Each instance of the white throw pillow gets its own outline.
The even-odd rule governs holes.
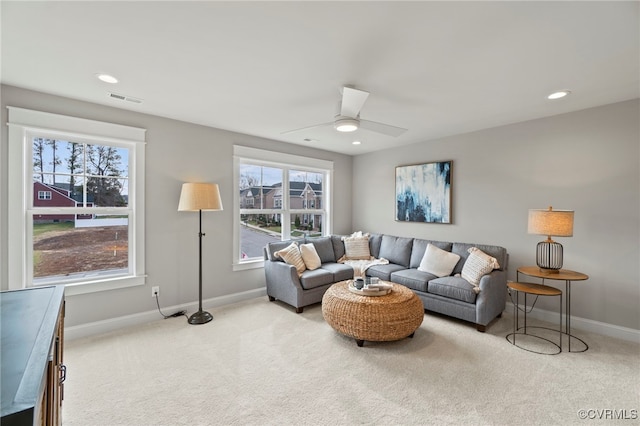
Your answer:
[[[370,259],[371,257],[369,246],[369,234],[363,234],[360,230],[350,236],[342,238],[345,248],[345,256],[346,260],[353,260]]]
[[[275,252],[274,255],[281,258],[288,264],[294,265],[299,276],[306,270],[306,267],[297,244],[296,242],[292,242],[290,245],[283,249]]]
[[[464,265],[460,276],[474,286],[474,290],[478,293],[480,280],[483,276],[489,273],[494,269],[501,268],[495,258],[488,255],[476,247],[472,247],[468,249],[469,255]]]
[[[300,253],[304,262],[306,269],[310,270],[314,270],[320,267],[322,262],[315,248],[314,244],[310,243],[300,245]]]
[[[439,277],[450,276],[461,256],[441,249],[431,244],[428,244],[424,255],[418,268],[418,270],[430,273]]]

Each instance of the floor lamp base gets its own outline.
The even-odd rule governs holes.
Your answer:
[[[204,324],[210,322],[213,318],[213,316],[209,313],[205,311],[200,311],[191,315],[188,319],[188,323],[191,324]]]

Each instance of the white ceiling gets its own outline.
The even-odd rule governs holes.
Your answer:
[[[353,155],[596,106],[640,97],[639,2],[616,2],[265,2],[1,2],[1,82],[6,84],[286,142],[294,143]],[[333,120],[344,84],[371,92],[360,117],[410,129],[397,139],[362,130],[342,135],[331,128],[283,135],[287,131]],[[549,101],[545,96],[558,89],[569,89],[573,93],[563,100]],[[114,86],[95,79],[97,72],[111,73],[121,81]],[[109,99],[108,91],[144,100],[142,104]],[[350,143],[355,139],[363,141],[359,147]]]

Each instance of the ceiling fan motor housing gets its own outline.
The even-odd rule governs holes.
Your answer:
[[[335,129],[341,132],[352,132],[358,129],[360,124],[358,119],[352,117],[338,116],[335,121],[334,124]]]

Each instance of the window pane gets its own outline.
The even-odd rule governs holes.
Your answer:
[[[263,258],[263,248],[267,243],[281,240],[281,214],[251,214],[249,215],[241,215],[240,228],[240,245],[241,249],[240,260],[245,260],[256,258]]]
[[[290,209],[318,209],[322,208],[323,187],[323,174],[314,172],[295,170],[290,170]]]
[[[300,213],[291,214],[291,223],[290,228],[291,230],[290,239],[301,239],[306,236],[311,237],[317,237],[322,235],[322,214]]]
[[[278,168],[269,167],[249,164],[241,164],[239,180],[240,204],[240,209],[282,209],[282,180],[283,170]]]
[[[128,269],[128,218],[124,216],[86,216],[64,215],[33,215],[33,270],[34,284],[41,284],[45,279],[56,278],[78,278],[91,274],[111,274],[126,273]]]

